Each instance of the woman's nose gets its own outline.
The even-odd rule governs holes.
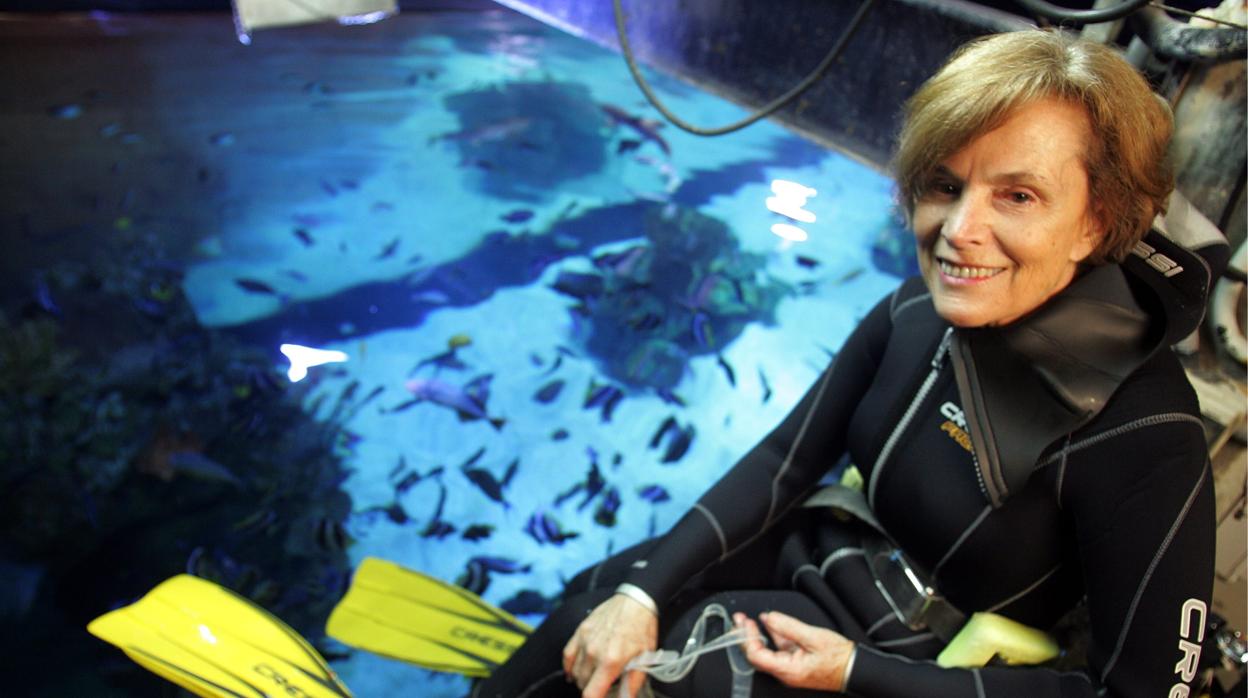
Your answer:
[[[989,203],[968,192],[964,192],[950,207],[941,227],[941,234],[951,246],[958,248],[983,243],[988,232],[990,208]]]

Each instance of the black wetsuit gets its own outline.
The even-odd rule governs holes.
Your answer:
[[[1114,372],[1063,348],[1057,365],[1035,358],[1044,390],[1019,377],[1017,395],[990,384],[998,354],[974,346],[979,365],[966,358],[974,332],[950,331],[916,278],[874,308],[846,342],[834,362],[789,416],[721,479],[667,534],[616,556],[575,579],[561,608],[478,695],[560,695],[559,652],[577,623],[622,580],[644,589],[661,605],[661,644],[679,649],[697,612],[710,601],[750,613],[777,608],[829,627],[845,626],[819,599],[828,592],[844,601],[866,639],[860,643],[846,692],[865,698],[912,696],[1186,696],[1209,604],[1214,556],[1214,503],[1203,428],[1195,396],[1176,358],[1168,349],[1165,309],[1145,301],[1147,323],[1130,370],[1072,431],[1044,435],[1044,448],[1027,455],[1027,473],[994,473],[979,455],[992,425],[972,426],[989,404],[1022,415],[1014,426],[998,422],[996,438],[1038,442],[1035,434],[1014,438],[1011,431],[1047,421],[1053,411],[1039,407],[1068,384],[1098,380],[1083,374]],[[841,522],[828,511],[797,506],[845,451],[862,472],[872,509],[888,533],[962,612],[991,611],[1046,630],[1084,599],[1091,622],[1086,672],[1035,667],[940,668],[931,661],[944,644],[930,633],[904,627],[877,592],[858,543],[861,528]],[[692,676],[676,686],[654,684],[663,695],[728,696],[727,660],[703,660]],[[1094,297],[1131,291],[1145,297],[1148,291],[1111,265],[1073,284]],[[754,679],[755,696],[803,696],[759,672]],[[1046,344],[1067,347],[1061,335],[1070,318],[1059,318],[1058,331],[1032,333]],[[1108,327],[1117,320],[1093,312],[1085,321]]]

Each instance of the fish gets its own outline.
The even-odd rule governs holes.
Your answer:
[[[762,403],[766,404],[772,396],[773,392],[761,365],[758,368],[758,372],[761,388],[762,386]]]
[[[486,524],[473,524],[464,530],[461,535],[463,539],[471,541],[477,541],[482,540],[491,536],[494,530],[494,526]]]
[[[439,482],[440,494],[434,513],[425,528],[421,534],[422,537],[440,539],[444,538],[457,530],[455,526],[442,518],[447,498],[448,491],[445,485]]]
[[[578,537],[580,533],[564,530],[556,518],[545,512],[539,511],[531,515],[526,524],[525,531],[540,544],[562,545],[566,541]]]
[[[322,517],[317,521],[316,532],[316,540],[319,547],[328,552],[342,552],[354,541],[341,522],[330,517]]]
[[[673,437],[669,440],[668,445],[661,460],[662,463],[670,463],[675,462],[682,458],[687,452],[695,435],[695,429],[692,424],[684,428],[678,429]]]
[[[641,261],[647,257],[650,250],[648,245],[636,245],[622,251],[610,253],[604,253],[593,258],[594,267],[608,271],[620,276],[631,276]]]
[[[218,132],[210,135],[208,141],[212,146],[229,146],[235,144],[235,136],[230,132]]]
[[[621,500],[619,492],[617,488],[613,487],[606,491],[600,504],[594,515],[594,521],[600,525],[606,527],[612,527],[616,524],[618,510],[621,504]]]
[[[631,114],[616,106],[605,104],[600,107],[608,117],[612,124],[625,126],[631,129],[639,135],[643,141],[652,141],[662,150],[665,155],[670,155],[671,151],[669,145],[656,131],[664,125],[662,121],[648,120]]]
[[[518,592],[512,597],[501,602],[500,607],[504,610],[514,615],[549,615],[557,606],[557,597],[547,597],[534,590],[525,589]]]
[[[385,201],[376,201],[370,206],[370,211],[374,213],[386,212],[394,210],[394,206],[392,203]]]
[[[391,408],[383,408],[382,413],[391,414],[402,412],[424,401],[422,398],[417,397],[405,401]]]
[[[591,465],[585,480],[581,484],[584,486],[580,490],[586,495],[577,508],[578,511],[583,510],[605,487],[607,483],[601,472],[595,457],[591,456]]]
[[[565,384],[562,379],[556,379],[543,386],[534,394],[533,399],[538,402],[544,404],[549,404],[557,398]]]
[[[810,257],[798,254],[795,258],[797,263],[801,266],[810,269],[817,267],[821,263],[817,260]]]
[[[305,274],[297,270],[289,269],[281,271],[283,275],[296,281],[302,283],[306,283],[309,279]]]
[[[420,360],[409,372],[409,377],[425,366],[431,365],[439,369],[463,370],[469,367],[457,355],[457,351],[467,344],[458,344],[453,341],[448,341],[448,349]]]
[[[704,310],[716,287],[724,280],[721,274],[715,273],[711,273],[704,277],[698,284],[692,293],[681,299],[676,300],[679,304],[684,306],[692,311]]]
[[[559,441],[566,440],[569,436],[569,432],[563,428],[559,428],[554,431],[551,435],[551,439],[554,441]]]
[[[394,255],[400,243],[401,238],[396,237],[387,244],[374,259],[379,260],[390,258]]]
[[[717,363],[724,371],[729,383],[732,387],[736,387],[736,381],[735,372],[731,366],[723,357],[722,354],[717,354]]]
[[[509,509],[511,504],[505,500],[504,491],[514,477],[519,464],[519,457],[510,463],[505,472],[502,480],[498,480],[491,472],[483,468],[461,467],[461,472],[489,498],[494,501],[503,504],[504,508]],[[478,453],[484,453],[483,449]]]
[[[500,216],[501,220],[511,223],[521,223],[532,219],[535,215],[534,211],[527,209],[515,209]]]
[[[678,428],[677,422],[674,416],[669,415],[661,424],[650,440],[648,448],[653,449],[657,448],[669,431]]]
[[[617,145],[616,150],[616,154],[622,154],[630,152],[637,149],[642,145],[642,141],[638,139],[622,139]]]
[[[235,284],[245,291],[256,294],[278,296],[280,295],[278,291],[266,282],[250,278],[235,278]]]
[[[83,108],[77,104],[72,103],[66,104],[52,105],[47,108],[47,113],[54,118],[66,120],[76,119],[83,114]]]
[[[462,421],[485,419],[497,430],[501,430],[505,424],[505,419],[490,417],[487,412],[486,404],[489,396],[489,384],[492,379],[492,374],[487,374],[476,378],[461,387],[433,378],[415,378],[405,382],[405,388],[417,398],[423,399],[456,411]]]
[[[508,574],[529,573],[532,569],[532,564],[522,564],[515,560],[503,557],[483,556],[475,556],[469,560],[469,564],[477,564],[486,570],[493,573]]]
[[[513,139],[528,130],[533,121],[531,117],[509,117],[480,126],[434,136],[429,139],[427,143],[431,144],[441,141],[447,141],[465,143],[471,146],[480,146],[484,144],[504,142]]]
[[[35,286],[33,294],[36,305],[45,312],[58,317],[63,317],[63,312],[55,300],[50,287],[45,279],[41,276],[36,276],[34,284]]]
[[[644,500],[654,504],[665,502],[671,499],[669,492],[663,486],[656,484],[652,484],[638,488],[638,495]]]
[[[597,274],[590,274],[574,272],[561,271],[551,286],[556,292],[581,300],[597,298],[603,295],[605,288],[604,278]]]
[[[696,342],[700,347],[707,348],[715,348],[715,343],[713,329],[710,318],[704,311],[698,311],[693,316],[691,322],[691,332]]]
[[[319,183],[323,191],[325,191],[329,196],[334,197],[338,196],[338,189],[330,182],[322,178]]]
[[[225,466],[201,453],[193,450],[180,450],[168,454],[167,460],[174,473],[188,476],[200,480],[211,482],[223,482],[240,488],[244,484],[238,477]]]
[[[602,422],[609,422],[615,409],[624,396],[624,392],[620,388],[610,384],[598,385],[592,378],[583,403],[583,409],[601,408]]]
[[[675,393],[669,388],[660,388],[656,390],[656,394],[666,403],[675,405],[681,407],[685,407],[687,404],[685,400]]]
[[[860,277],[866,271],[864,267],[859,266],[852,269],[841,276],[834,281],[834,284],[841,285],[852,281]]]

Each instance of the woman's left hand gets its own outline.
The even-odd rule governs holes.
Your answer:
[[[760,619],[775,642],[776,650],[769,649],[763,643],[758,624],[740,613],[734,615],[737,626],[746,628],[747,640],[743,646],[746,657],[756,668],[773,675],[784,684],[791,687],[829,691],[844,691],[847,665],[854,649],[854,643],[832,630],[810,625],[785,614],[774,611],[760,614]]]

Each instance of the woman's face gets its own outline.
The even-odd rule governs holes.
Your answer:
[[[1073,280],[1078,263],[1091,253],[1101,235],[1089,208],[1087,173],[1083,164],[1090,126],[1082,107],[1048,98],[1019,107],[999,127],[980,136],[943,162],[919,195],[912,217],[920,269],[939,315],[958,327],[1005,325],[1035,309]]]

